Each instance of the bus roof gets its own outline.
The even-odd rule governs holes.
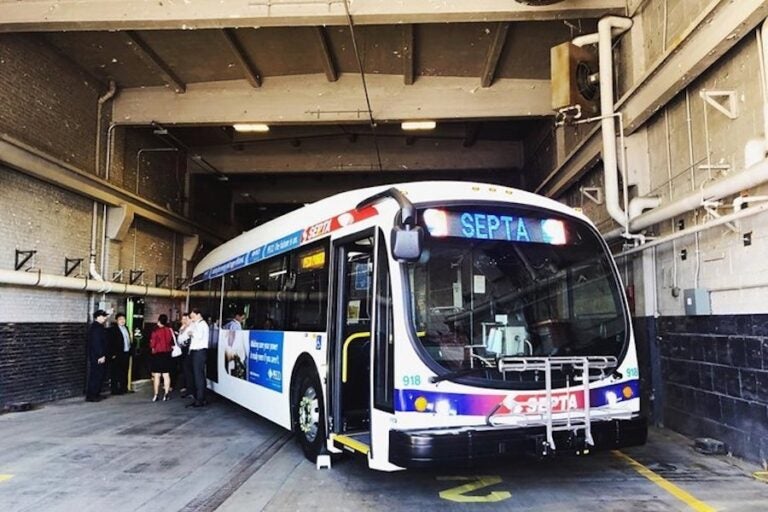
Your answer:
[[[395,187],[405,194],[416,205],[424,202],[462,200],[475,201],[498,201],[539,206],[590,221],[572,209],[554,200],[518,189],[498,185],[460,181],[421,181],[384,185],[349,191],[337,194],[300,208],[241,234],[216,248],[203,258],[195,268],[194,275],[196,280],[207,271],[231,261],[236,257],[265,244],[285,240],[287,244],[296,242],[289,237],[305,229],[354,209],[362,201],[379,192]]]

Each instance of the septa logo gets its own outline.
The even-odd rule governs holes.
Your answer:
[[[302,242],[306,242],[329,233],[331,230],[331,219],[328,219],[305,229],[302,235]]]
[[[580,409],[583,408],[583,393],[560,393],[551,395],[549,403],[546,395],[524,395],[510,396],[505,399],[504,404],[512,413],[519,414],[542,414],[550,410],[554,413]]]

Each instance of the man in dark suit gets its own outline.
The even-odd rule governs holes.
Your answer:
[[[100,393],[104,377],[106,363],[107,345],[107,333],[104,324],[109,314],[105,311],[100,309],[93,313],[93,321],[89,327],[87,335],[87,343],[88,375],[87,384],[86,401],[95,402],[101,400]]]
[[[124,313],[118,313],[115,317],[116,322],[109,330],[109,346],[110,368],[111,394],[116,395],[123,394],[128,391],[128,375],[129,359],[131,354],[132,342],[131,335],[126,326],[126,319]]]

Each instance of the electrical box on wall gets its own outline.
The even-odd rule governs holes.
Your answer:
[[[558,111],[567,107],[580,106],[584,116],[590,116],[598,114],[599,88],[597,80],[598,64],[595,54],[591,51],[567,42],[551,48],[551,72],[552,106],[553,110]]]
[[[684,289],[684,300],[685,314],[688,316],[695,316],[710,315],[711,313],[709,291],[706,289],[699,288],[695,289]]]

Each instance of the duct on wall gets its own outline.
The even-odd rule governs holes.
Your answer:
[[[173,298],[184,298],[187,294],[185,290],[179,290],[138,285],[133,285],[86,278],[67,277],[37,272],[16,271],[5,269],[0,269],[0,285],[11,285],[50,288],[62,290],[85,291],[98,293]]]
[[[604,188],[606,209],[610,216],[623,227],[627,235],[631,218],[640,214],[644,210],[657,207],[660,203],[660,199],[651,197],[633,199],[627,207],[626,175],[624,181],[624,196],[625,208],[621,205],[619,199],[618,166],[617,152],[613,84],[613,61],[612,38],[624,33],[632,27],[632,19],[615,16],[607,16],[598,21],[598,32],[574,38],[572,43],[577,46],[597,43],[599,58],[599,82],[600,86],[602,151],[604,174]]]

